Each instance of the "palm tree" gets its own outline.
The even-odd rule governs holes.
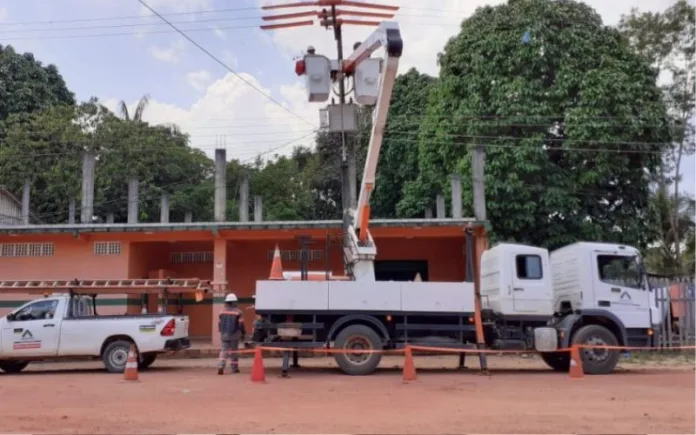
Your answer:
[[[145,94],[145,95],[141,97],[137,105],[132,118],[129,116],[129,112],[125,101],[121,100],[119,107],[120,113],[124,120],[129,121],[141,122],[143,113],[148,104],[149,104],[150,98],[149,94]]]

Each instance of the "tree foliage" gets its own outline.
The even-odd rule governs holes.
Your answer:
[[[74,94],[68,90],[62,77],[54,65],[43,66],[31,53],[20,54],[15,52],[12,46],[0,46],[0,97],[0,123],[6,119],[10,114],[23,113],[29,113],[55,105],[75,105]]]
[[[406,194],[398,206],[404,214],[416,214],[438,191],[448,191],[447,175],[456,172],[462,174],[465,204],[471,214],[471,149],[478,144],[486,149],[486,189],[488,217],[498,238],[554,248],[578,240],[620,241],[643,246],[653,238],[646,223],[649,218],[649,183],[659,164],[659,148],[655,143],[669,141],[665,108],[650,65],[630,48],[617,30],[603,25],[598,14],[586,5],[568,0],[517,0],[499,6],[482,8],[462,23],[461,32],[449,41],[439,59],[440,77],[432,93],[420,131],[418,179],[406,185]]]
[[[660,274],[685,273],[693,272],[693,247],[689,245],[689,237],[693,237],[693,211],[690,216],[684,214],[693,199],[680,191],[683,156],[693,154],[696,147],[696,126],[694,122],[694,100],[696,96],[696,60],[694,56],[696,49],[696,9],[684,0],[680,0],[662,12],[641,12],[635,9],[620,19],[619,28],[638,52],[654,66],[659,76],[665,78],[666,82],[662,87],[664,98],[668,108],[669,123],[672,133],[672,142],[663,148],[660,174],[654,194],[653,207],[659,223],[659,235],[656,241],[657,246],[651,250],[652,264]],[[681,253],[686,247],[685,258]]]

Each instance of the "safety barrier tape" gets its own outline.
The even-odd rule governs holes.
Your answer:
[[[228,353],[247,354],[255,353],[257,348],[263,351],[280,352],[289,352],[293,351],[332,354],[403,354],[406,348],[396,349],[354,349],[317,347],[319,348],[291,347],[258,346],[253,349],[241,349],[234,351]],[[464,348],[457,348],[411,345],[407,345],[412,351],[450,353],[495,354],[518,354],[543,353],[533,349],[525,350],[507,350]],[[665,352],[681,350],[696,350],[696,346],[692,345],[688,346],[662,347],[619,346],[601,345],[583,345],[579,344],[575,346],[581,349],[605,349],[629,351],[660,351]],[[553,352],[571,352],[572,347],[555,349]]]

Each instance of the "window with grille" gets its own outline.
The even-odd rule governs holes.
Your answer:
[[[281,250],[280,253],[281,257],[281,261],[296,262],[301,262],[301,250]],[[323,259],[324,250],[308,250],[307,253],[308,257],[308,261],[319,261]],[[275,250],[268,251],[268,259],[270,262],[273,258],[275,252]]]
[[[28,257],[49,256],[53,256],[55,253],[55,248],[54,243],[9,243],[7,244],[0,244],[0,257]]]
[[[94,243],[94,255],[121,255],[121,242],[117,241],[102,241]]]
[[[210,263],[214,262],[213,261],[213,251],[201,251],[199,252],[172,252],[170,255],[170,262],[176,264]]]

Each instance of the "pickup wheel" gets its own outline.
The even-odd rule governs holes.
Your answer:
[[[0,361],[0,369],[5,372],[9,374],[13,374],[20,373],[23,369],[27,367],[29,363],[28,361],[10,361],[4,360],[6,361]]]
[[[551,368],[556,371],[565,372],[569,371],[570,363],[570,356],[568,352],[548,352],[546,353],[541,353],[541,357],[544,362]]]
[[[583,368],[585,374],[608,374],[612,372],[616,366],[620,357],[619,351],[615,349],[585,348],[581,348],[579,353],[582,360]],[[586,325],[577,330],[572,339],[573,344],[595,346],[618,346],[618,340],[612,332],[603,326],[597,325]]]
[[[334,349],[343,349],[355,351],[365,350],[368,351],[382,350],[382,341],[376,332],[371,328],[364,325],[356,324],[351,325],[340,331],[334,342]],[[344,373],[357,376],[370,374],[375,371],[381,359],[381,353],[345,353],[335,354],[334,358],[341,369]]]
[[[143,370],[148,368],[153,364],[157,357],[157,354],[141,354],[138,360],[138,368],[139,370]]]
[[[128,356],[132,343],[125,340],[118,340],[108,344],[104,350],[102,358],[106,370],[111,373],[123,373],[127,362]]]

